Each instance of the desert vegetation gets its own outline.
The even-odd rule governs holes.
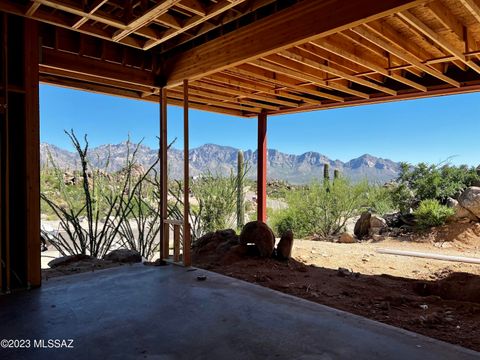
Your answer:
[[[66,133],[76,150],[80,167],[74,170],[59,169],[52,156],[41,172],[42,188],[42,211],[44,218],[59,221],[59,232],[44,231],[44,235],[62,255],[82,254],[100,258],[113,248],[120,247],[138,251],[143,258],[151,259],[157,249],[160,229],[160,189],[158,161],[154,161],[147,170],[135,160],[140,145],[130,144],[122,170],[109,171],[109,158],[104,159],[102,168],[91,166],[88,154],[88,141],[86,135],[81,142],[72,131]],[[443,224],[455,215],[456,209],[452,205],[464,190],[480,181],[478,170],[465,166],[419,164],[415,166],[403,163],[398,180],[385,184],[372,184],[367,181],[351,182],[336,170],[331,180],[328,164],[324,168],[323,177],[307,185],[293,185],[280,181],[270,182],[267,190],[270,198],[285,206],[269,209],[269,224],[279,236],[291,229],[297,238],[329,239],[346,231],[348,221],[366,212],[387,217],[393,214],[409,216],[412,231],[420,231]],[[206,234],[217,230],[231,228],[241,230],[243,224],[254,218],[255,210],[254,198],[249,199],[246,195],[248,189],[255,189],[255,183],[247,178],[250,164],[245,164],[241,151],[238,155],[237,171],[226,174],[207,172],[191,180],[191,210],[190,214],[191,234],[194,241]],[[183,183],[177,180],[170,180],[169,186],[168,209],[170,218],[181,220],[183,204]]]

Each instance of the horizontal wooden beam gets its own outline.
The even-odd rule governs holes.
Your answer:
[[[328,1],[320,0],[305,0],[284,10],[258,21],[190,50],[168,59],[165,69],[167,73],[167,87],[180,86],[184,79],[194,80],[252,60],[272,54],[290,47],[333,34],[339,31],[401,11],[405,10],[425,2],[425,0],[386,0],[373,2],[368,0],[347,1],[337,0]]]
[[[136,84],[151,87],[155,85],[155,76],[151,71],[143,70],[114,63],[95,59],[66,52],[47,48],[42,48],[41,64],[44,70],[50,68],[55,69],[59,69],[78,73],[79,78],[83,74],[132,84]]]
[[[461,87],[454,87],[448,84],[439,85],[434,87],[429,87],[426,92],[420,91],[413,89],[400,93],[395,97],[378,93],[378,96],[373,96],[369,99],[361,99],[349,101],[342,103],[335,102],[329,103],[323,103],[320,105],[308,105],[300,107],[296,109],[283,109],[276,112],[270,112],[269,115],[277,115],[295,113],[314,111],[340,108],[365,105],[370,104],[377,104],[405,100],[421,99],[425,98],[442,96],[447,95],[463,94],[476,92],[480,91],[480,81],[475,81],[465,84]]]
[[[126,98],[146,101],[153,102],[158,104],[159,100],[158,94],[151,94],[147,96],[142,96],[141,92],[117,88],[99,84],[88,83],[84,81],[79,81],[71,79],[66,79],[48,75],[40,75],[40,81],[44,83],[67,88],[71,88],[104,95],[106,94]],[[190,101],[189,106],[194,109],[199,110],[224,114],[227,115],[241,117],[256,115],[256,113],[242,111],[209,105],[201,104],[191,101]],[[183,101],[175,99],[169,98],[168,105],[183,106]]]

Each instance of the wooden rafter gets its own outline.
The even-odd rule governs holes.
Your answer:
[[[310,0],[299,3],[264,19],[244,27],[236,31],[186,52],[167,61],[167,68],[171,69],[169,75],[168,87],[174,87],[180,85],[184,78],[194,79],[214,73],[239,64],[266,56],[302,43],[320,38],[351,27],[369,20],[373,20],[399,11],[406,10],[425,1],[391,0],[375,2],[361,0],[352,2],[339,0],[326,2],[321,0]],[[218,54],[218,49],[221,45],[223,51]],[[319,14],[320,18],[310,14]]]
[[[119,41],[134,32],[140,29],[148,24],[161,15],[165,14],[171,7],[177,4],[181,0],[165,0],[160,2],[154,7],[145,12],[144,14],[131,22],[123,29],[115,33],[113,37],[112,36],[113,41]]]
[[[415,66],[421,70],[456,87],[460,87],[461,86],[459,82],[454,80],[440,72],[434,69],[429,66],[424,64],[417,60],[413,56],[403,49],[396,47],[387,41],[374,34],[368,30],[366,26],[360,26],[352,29],[354,32],[398,57],[407,62]]]
[[[40,73],[44,81],[139,99],[158,101],[158,85],[166,83],[169,104],[183,105],[184,80],[189,79],[189,104],[194,108],[241,116],[253,116],[267,112],[271,114],[330,108],[408,98],[429,96],[438,92],[463,92],[480,84],[480,9],[478,0],[389,0],[378,2],[363,0],[348,2],[337,0],[299,0],[287,6],[279,0],[169,0],[165,1],[139,0],[34,0],[23,3],[5,0],[0,3],[0,10],[33,18],[56,26],[46,28]],[[61,27],[80,32],[79,36],[57,28]],[[91,35],[105,40],[91,40]]]
[[[196,15],[191,18],[179,29],[172,29],[166,32],[160,39],[152,40],[147,41],[144,47],[145,50],[148,50],[192,28],[197,26],[202,23],[240,4],[246,0],[230,0],[225,2],[220,1],[211,8],[209,12],[202,16],[200,15]]]
[[[418,19],[411,12],[406,11],[398,14],[399,17],[421,32],[427,36],[435,43],[446,51],[454,56],[458,60],[465,64],[472,69],[478,73],[480,73],[480,66],[471,60],[466,58],[463,54],[445,39]]]

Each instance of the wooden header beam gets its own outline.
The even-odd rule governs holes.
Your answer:
[[[319,0],[308,0],[299,3],[289,8],[228,34],[167,60],[165,68],[168,80],[167,87],[173,87],[181,85],[183,79],[195,80],[243,63],[257,59],[306,42],[330,35],[342,30],[395,13],[409,9],[425,2],[425,0],[386,0],[373,2],[369,0],[346,1],[338,0],[329,1]]]

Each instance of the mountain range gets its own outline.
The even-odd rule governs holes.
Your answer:
[[[324,164],[328,163],[332,174],[336,168],[347,178],[353,181],[367,179],[372,182],[383,183],[398,177],[400,167],[400,163],[366,154],[346,162],[331,159],[317,152],[309,152],[299,155],[287,154],[274,149],[269,149],[267,162],[268,178],[272,180],[284,180],[294,184],[306,183],[323,177],[323,170]],[[231,171],[236,169],[238,149],[231,147],[212,144],[207,144],[189,150],[190,170],[192,176],[196,176],[208,171],[215,173],[228,175]],[[119,144],[108,144],[89,149],[89,160],[93,167],[105,168],[108,159],[107,171],[117,171],[123,168],[128,155],[132,153],[134,145],[124,142]],[[58,167],[71,170],[79,168],[79,159],[77,154],[48,143],[41,143],[41,166],[48,166],[53,160]],[[171,148],[168,153],[169,174],[170,178],[181,178],[183,174],[183,151]],[[144,145],[139,145],[136,157],[138,163],[147,169],[155,160],[159,151]],[[244,154],[245,161],[250,167],[249,178],[255,178],[257,161],[257,151],[247,150]]]

